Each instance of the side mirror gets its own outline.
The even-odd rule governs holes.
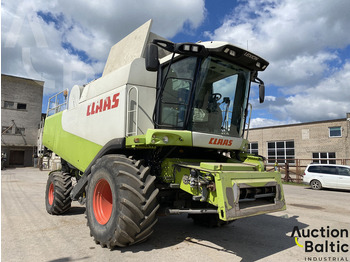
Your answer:
[[[259,78],[258,77],[258,72],[256,71],[254,72],[252,72],[252,82],[260,84],[259,85],[259,102],[262,103],[264,102],[265,96],[265,86],[263,81]]]
[[[156,45],[152,44],[148,44],[146,49],[146,53],[145,62],[146,70],[149,71],[155,72],[158,71],[159,65],[158,52],[158,48]]]
[[[265,94],[265,88],[264,83],[260,83],[259,86],[259,102],[262,103],[264,102]]]

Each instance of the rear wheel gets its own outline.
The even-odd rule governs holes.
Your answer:
[[[86,211],[87,220],[91,235],[94,237],[96,243],[104,247],[112,248],[116,246],[122,247],[137,243],[147,239],[153,233],[153,227],[157,221],[156,213],[159,207],[157,200],[158,189],[156,189],[154,184],[155,176],[150,175],[150,168],[142,165],[142,161],[137,161],[122,155],[108,155],[99,159],[92,169],[92,173],[88,185]]]
[[[50,174],[47,181],[45,199],[47,213],[54,215],[58,215],[62,214],[66,212],[70,209],[72,200],[71,201],[70,193],[73,187],[72,185],[71,176],[69,173],[65,173],[60,171],[55,171]]]
[[[322,187],[322,185],[320,181],[316,180],[312,180],[310,183],[311,188],[315,190],[320,190]]]

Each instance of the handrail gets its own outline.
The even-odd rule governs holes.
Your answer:
[[[139,95],[138,88],[134,86],[131,86],[128,91],[127,96],[127,105],[126,124],[126,136],[135,135],[137,135],[138,127],[138,111],[139,99]],[[136,91],[136,95],[135,108],[133,109],[129,108],[131,107],[131,103],[130,96],[132,90],[134,90]],[[135,113],[135,131],[133,131],[133,127],[131,131],[129,130],[130,126],[129,125],[130,117],[132,113]]]
[[[47,112],[47,116],[49,116],[57,113],[64,110],[65,109],[67,109],[68,101],[68,95],[69,91],[70,90],[66,89],[49,98],[48,103]],[[61,103],[60,99],[57,97],[62,94],[65,102]],[[53,107],[50,106],[53,104]]]
[[[244,123],[247,124],[246,138],[244,139],[248,140],[248,137],[250,125],[251,118],[252,108],[252,104],[250,103],[248,103],[249,109],[249,118],[248,123]]]

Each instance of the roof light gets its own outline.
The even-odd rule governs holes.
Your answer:
[[[190,47],[192,46],[189,45],[184,45],[183,48],[184,51],[190,51]]]
[[[236,56],[236,52],[234,50],[230,50],[229,54],[232,56]]]
[[[198,52],[199,51],[199,47],[197,46],[192,46],[192,51],[194,52]]]
[[[232,50],[228,48],[225,48],[224,51],[224,53],[229,54],[229,55],[234,57],[235,55],[236,57],[236,51]]]
[[[260,62],[258,62],[257,61],[256,66],[260,68],[261,66]]]
[[[206,56],[207,54],[207,49],[203,46],[198,44],[190,43],[178,43],[180,44],[175,44],[175,48],[174,52],[180,54],[192,56]]]

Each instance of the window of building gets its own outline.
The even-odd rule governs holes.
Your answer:
[[[342,136],[341,127],[329,127],[329,137],[340,137]]]
[[[15,130],[15,134],[24,135],[25,133],[25,128],[17,128],[16,126]]]
[[[7,126],[2,126],[2,134],[12,134],[12,125],[11,127]]]
[[[252,142],[254,143],[249,143],[248,148],[248,153],[256,155],[258,155],[258,143],[256,142]]]
[[[4,108],[9,109],[14,109],[14,102],[8,101],[4,101]]]
[[[295,163],[295,157],[294,142],[295,141],[292,140],[288,141],[282,141],[268,142],[268,163],[275,163],[277,160],[277,163],[287,163],[285,162],[291,163]]]
[[[313,162],[313,163],[326,164],[336,164],[336,159],[335,161],[336,156],[335,152],[316,152],[312,154]]]
[[[26,104],[22,103],[17,103],[17,109],[22,110],[26,110]]]

